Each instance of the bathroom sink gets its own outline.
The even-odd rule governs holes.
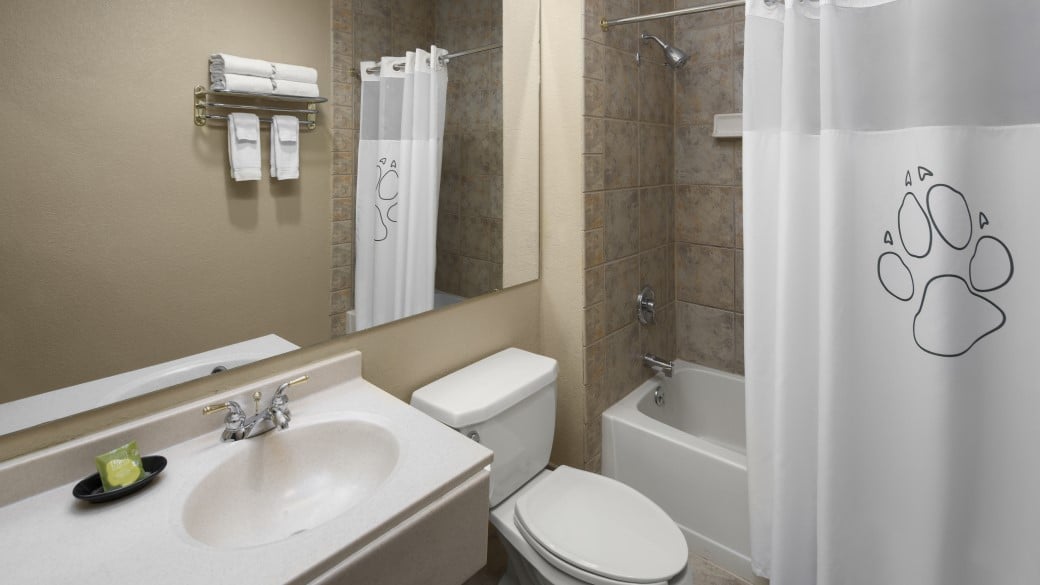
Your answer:
[[[399,444],[393,433],[375,421],[358,418],[345,418],[296,426],[218,447],[237,451],[218,464],[191,489],[183,508],[183,526],[190,537],[204,544],[218,548],[244,548],[277,542],[322,525],[353,508],[375,493],[394,472],[399,458]]]
[[[0,548],[3,552],[3,583],[38,583],[44,566],[46,583],[112,585],[112,551],[134,551],[120,557],[120,575],[157,575],[163,583],[208,583],[222,580],[246,583],[460,583],[486,562],[490,451],[363,379],[361,353],[340,353],[297,368],[261,378],[23,457],[0,463]],[[165,456],[169,464],[160,478],[118,503],[95,505],[74,500],[71,493],[84,474],[92,473],[94,455],[136,439],[144,452]],[[235,401],[254,414],[253,396],[261,392],[261,407],[270,403],[276,387],[308,375],[308,383],[288,390],[289,426],[235,441],[222,441],[226,420],[202,413],[205,406]],[[416,539],[422,539],[425,555],[414,555]],[[74,558],[84,562],[54,562],[55,558]]]

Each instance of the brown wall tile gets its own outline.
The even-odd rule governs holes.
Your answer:
[[[585,322],[585,345],[591,344],[603,338],[606,332],[605,325],[605,303],[599,303],[586,309],[584,318]]]
[[[729,311],[677,301],[676,340],[678,352],[685,359],[704,365],[729,371],[737,371],[737,363],[734,351],[735,345],[735,314]]]
[[[599,228],[585,231],[585,264],[586,268],[592,267],[601,264],[605,261],[605,228]]]
[[[714,115],[733,112],[736,108],[734,76],[735,72],[735,62],[730,61],[693,65],[688,65],[676,73],[676,103],[677,123],[683,125],[713,125]]]
[[[680,126],[675,131],[676,175],[676,183],[681,184],[708,185],[735,185],[738,180],[735,153],[736,147],[732,141],[716,139],[711,136],[711,126]]]
[[[674,76],[671,69],[653,64],[646,64],[639,67],[639,120],[644,122],[662,124],[672,124],[674,113]]]
[[[605,104],[604,115],[609,118],[632,120],[637,120],[638,88],[638,72],[633,53],[609,49],[605,49],[604,62]]]
[[[734,192],[740,193],[738,188],[707,186],[679,186],[676,190],[676,241],[716,246],[734,247]]]
[[[606,333],[610,333],[635,322],[635,298],[641,288],[639,256],[631,256],[616,262],[608,263],[605,267],[604,280],[608,285],[605,291],[605,317]]]
[[[676,247],[676,266],[677,298],[682,301],[729,310],[734,310],[734,253],[733,249],[678,243]]]
[[[675,311],[676,303],[670,303],[660,307],[657,311],[656,322],[651,325],[640,327],[640,349],[645,353],[652,353],[665,359],[672,359],[675,354],[676,342],[676,316]],[[650,369],[644,368],[646,378],[650,377],[653,373]]]
[[[622,190],[620,191],[609,191],[604,194],[605,243],[606,259],[613,260],[637,253],[639,249],[639,199],[638,192],[634,190]]]
[[[605,301],[605,265],[600,265],[585,271],[585,306],[587,307]]]
[[[584,120],[584,152],[587,154],[599,153],[600,154],[604,153],[604,120],[601,118],[590,117],[586,116]]]
[[[644,375],[644,368],[641,361],[642,352],[639,351],[639,325],[633,321],[633,323],[606,337],[606,355],[604,383],[606,392],[607,404],[614,404],[639,384]]]
[[[674,206],[673,187],[666,186],[639,190],[639,215],[640,251],[647,250],[661,246],[673,241],[674,227]]]
[[[647,124],[639,124],[639,186],[648,186],[672,184],[673,180],[674,158],[674,153],[671,147],[673,143],[673,131],[672,126]]]
[[[585,220],[585,229],[592,229],[605,226],[605,209],[604,198],[605,196],[603,192],[589,193],[585,194],[584,216]]]
[[[606,119],[604,128],[605,152],[604,185],[605,189],[614,189],[635,186],[638,178],[638,124],[634,122]]]
[[[657,307],[670,303],[674,300],[675,281],[674,270],[674,245],[668,244],[642,252],[639,256],[639,285],[640,289],[645,285],[651,286],[655,291]]]

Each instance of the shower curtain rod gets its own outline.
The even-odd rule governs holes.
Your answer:
[[[622,25],[667,18],[734,7],[745,5],[745,0],[730,0],[725,2],[658,13],[622,18],[609,20],[605,18],[601,19],[600,25],[603,31],[605,31],[614,26]],[[771,6],[777,2],[781,2],[784,0],[765,0],[766,4]]]
[[[452,59],[459,57],[483,52],[496,49],[502,48],[502,44],[495,44],[447,54],[437,58],[442,65],[446,65]],[[381,64],[377,62],[375,66],[369,68],[365,71],[370,74],[377,73]],[[404,63],[397,63],[393,66],[395,71],[400,71],[404,69]]]

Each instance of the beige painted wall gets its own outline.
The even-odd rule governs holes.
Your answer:
[[[329,337],[330,115],[301,137],[301,180],[278,183],[267,178],[267,130],[263,130],[264,179],[236,185],[228,176],[225,124],[196,128],[190,117],[193,86],[207,83],[207,56],[218,51],[316,67],[324,96],[330,92],[329,0],[225,0],[219,1],[112,0],[103,2],[6,0],[0,4],[0,43],[2,47],[0,117],[4,138],[0,143],[0,346],[0,401],[7,401],[274,332],[298,344],[311,345]]]
[[[583,124],[582,115],[583,89],[582,4],[580,0],[548,0],[542,3],[542,111],[541,158],[542,164],[541,197],[541,322],[542,352],[557,359],[560,367],[556,433],[552,458],[557,463],[581,468],[584,437],[583,421],[584,407],[582,352],[584,283],[583,276],[583,246],[582,161]]]

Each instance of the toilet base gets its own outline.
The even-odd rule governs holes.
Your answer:
[[[498,585],[588,585],[585,582],[566,574],[552,566],[529,545],[516,527],[514,519],[515,504],[519,495],[539,482],[553,471],[545,470],[531,480],[515,493],[491,510],[491,522],[498,531],[507,554],[507,567],[505,572]],[[669,581],[667,585],[693,585],[692,573],[688,565],[677,575]]]

